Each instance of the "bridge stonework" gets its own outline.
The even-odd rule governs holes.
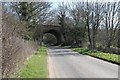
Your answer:
[[[57,44],[55,45],[59,45],[65,42],[65,40],[62,33],[61,28],[60,26],[52,25],[43,25],[38,27],[40,28],[37,30],[37,34],[40,38],[41,39],[43,39],[44,34],[48,33],[52,34],[56,37],[57,41]],[[39,33],[39,34],[38,35],[38,33]],[[41,40],[41,41],[42,41],[43,40]]]

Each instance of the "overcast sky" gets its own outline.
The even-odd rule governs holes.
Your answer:
[[[90,2],[92,1],[105,2],[115,2],[113,1],[117,2],[120,1],[120,0],[48,0],[51,2],[83,2],[81,1],[88,2],[86,1]]]
[[[74,2],[88,2],[86,1],[91,2],[97,2],[95,1],[100,2],[119,2],[120,0],[0,0],[2,2],[16,2],[20,1],[31,2],[53,2],[53,8],[57,8],[60,1],[61,2],[69,3]]]
[[[91,2],[97,2],[95,1],[100,2],[119,2],[120,0],[50,0],[48,1],[53,2],[53,7],[56,8],[58,7],[59,2],[63,2],[67,3],[74,2],[88,2],[86,1]]]
[[[83,2],[89,1],[89,2],[93,1],[106,2],[110,1],[111,2],[118,1],[116,2],[120,1],[120,0],[0,0],[2,2],[15,2],[22,1],[26,1],[39,2],[64,2],[62,1],[67,2],[78,2],[85,1]]]

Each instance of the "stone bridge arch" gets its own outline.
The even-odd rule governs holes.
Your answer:
[[[54,45],[59,45],[63,43],[65,42],[63,41],[65,41],[62,33],[61,32],[61,27],[60,26],[52,25],[44,25],[40,26],[41,27],[37,30],[37,34],[38,33],[40,34],[38,36],[42,39],[43,39],[43,36],[47,33],[53,34],[56,38],[57,39],[57,43]],[[43,40],[41,40],[41,41],[42,41]]]

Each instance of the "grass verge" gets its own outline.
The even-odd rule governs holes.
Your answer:
[[[32,56],[29,60],[25,62],[25,64],[22,69],[18,72],[18,76],[21,78],[47,78],[48,77],[47,64],[47,48],[45,47],[40,47],[36,54]]]
[[[97,58],[110,62],[120,65],[120,59],[119,61],[120,55],[108,53],[106,53],[94,50],[90,50],[86,48],[74,48],[71,50],[81,53],[79,54],[87,55]]]

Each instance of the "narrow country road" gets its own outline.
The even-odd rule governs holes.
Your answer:
[[[49,72],[49,77],[52,78],[118,78],[118,65],[117,65],[104,61],[88,56],[84,55],[81,55],[76,52],[71,51],[73,50],[67,49],[56,47],[49,47],[48,52],[48,56]]]

